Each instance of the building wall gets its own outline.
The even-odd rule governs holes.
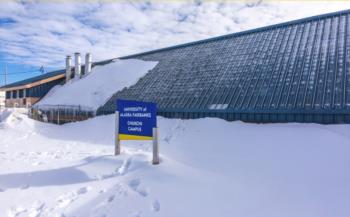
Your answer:
[[[40,100],[40,98],[34,97],[24,97],[26,98],[10,99],[6,99],[6,107],[29,107],[31,106]]]
[[[343,113],[331,111],[321,112],[307,113],[295,111],[296,112],[266,112],[260,111],[248,112],[250,111],[242,112],[213,112],[199,111],[195,112],[185,111],[172,112],[167,111],[159,110],[157,115],[162,116],[167,118],[188,119],[195,119],[209,117],[214,117],[223,119],[229,121],[240,121],[252,123],[286,123],[290,122],[307,123],[332,124],[350,124],[350,112],[343,112]]]
[[[5,105],[5,92],[4,91],[0,91],[0,107],[4,107]]]
[[[5,106],[8,107],[29,107],[36,103],[37,102],[50,91],[51,88],[63,82],[64,78],[60,79],[59,79],[45,83],[32,87],[23,89],[23,88],[8,90],[10,91],[6,91],[6,95]]]

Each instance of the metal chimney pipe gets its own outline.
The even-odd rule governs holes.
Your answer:
[[[85,60],[85,67],[84,74],[86,75],[90,73],[91,72],[92,64],[92,58],[90,53],[86,53]]]
[[[68,82],[71,78],[72,67],[71,63],[72,64],[71,60],[71,56],[67,55],[66,58],[66,82]]]
[[[79,79],[81,76],[81,57],[80,53],[76,52],[78,53],[75,53],[75,64],[74,73],[75,71],[74,75],[75,73],[74,77],[75,79]]]

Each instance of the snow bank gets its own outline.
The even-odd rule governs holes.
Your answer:
[[[14,111],[0,126],[0,216],[60,216],[93,217],[136,216],[149,217],[153,216],[182,217],[242,216],[247,217],[294,217],[298,216],[319,217],[347,217],[350,213],[350,174],[348,170],[350,163],[350,125],[286,124],[247,124],[239,122],[228,122],[218,119],[179,120],[159,118],[161,164],[156,166],[151,165],[151,142],[142,141],[122,142],[122,155],[113,157],[113,141],[114,115],[97,117],[89,120],[60,126],[33,121]]]
[[[95,66],[90,74],[78,80],[72,80],[68,83],[62,86],[58,86],[52,89],[37,105],[77,105],[90,107],[96,109],[105,103],[114,93],[134,84],[150,70],[156,66],[157,62],[144,61],[133,59],[126,60],[117,60],[109,64],[101,66]]]
[[[11,110],[9,109],[4,109],[0,108],[0,122],[1,122],[7,119],[10,114],[11,114]]]

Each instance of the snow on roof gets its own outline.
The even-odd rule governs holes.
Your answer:
[[[150,70],[156,66],[158,62],[147,61],[132,59],[126,60],[117,60],[105,65],[99,65],[94,67],[89,75],[78,80],[71,80],[66,84],[61,86],[57,86],[54,88],[39,102],[35,105],[77,105],[90,107],[96,109],[103,104],[116,92],[134,84]]]

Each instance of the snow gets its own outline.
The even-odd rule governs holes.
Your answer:
[[[95,110],[102,105],[115,93],[134,84],[150,70],[154,68],[157,64],[157,62],[139,60],[135,59],[121,60],[117,59],[111,63],[105,65],[93,67],[91,73],[80,79],[73,79],[66,84],[61,86],[57,86],[50,90],[49,93],[36,105],[72,105],[89,107]]]
[[[348,171],[350,163],[350,125],[286,124],[248,124],[240,122],[227,122],[223,120],[210,118],[191,120],[183,120],[159,118],[161,163],[155,166],[151,164],[151,142],[144,141],[122,142],[122,155],[113,157],[113,139],[114,119],[113,115],[101,116],[85,121],[58,126],[28,119],[26,115],[14,110],[5,110],[0,127],[0,216],[36,216],[117,217],[147,217],[153,216],[176,217],[211,216],[278,217],[327,217],[331,216],[346,217],[350,215],[350,175]]]

